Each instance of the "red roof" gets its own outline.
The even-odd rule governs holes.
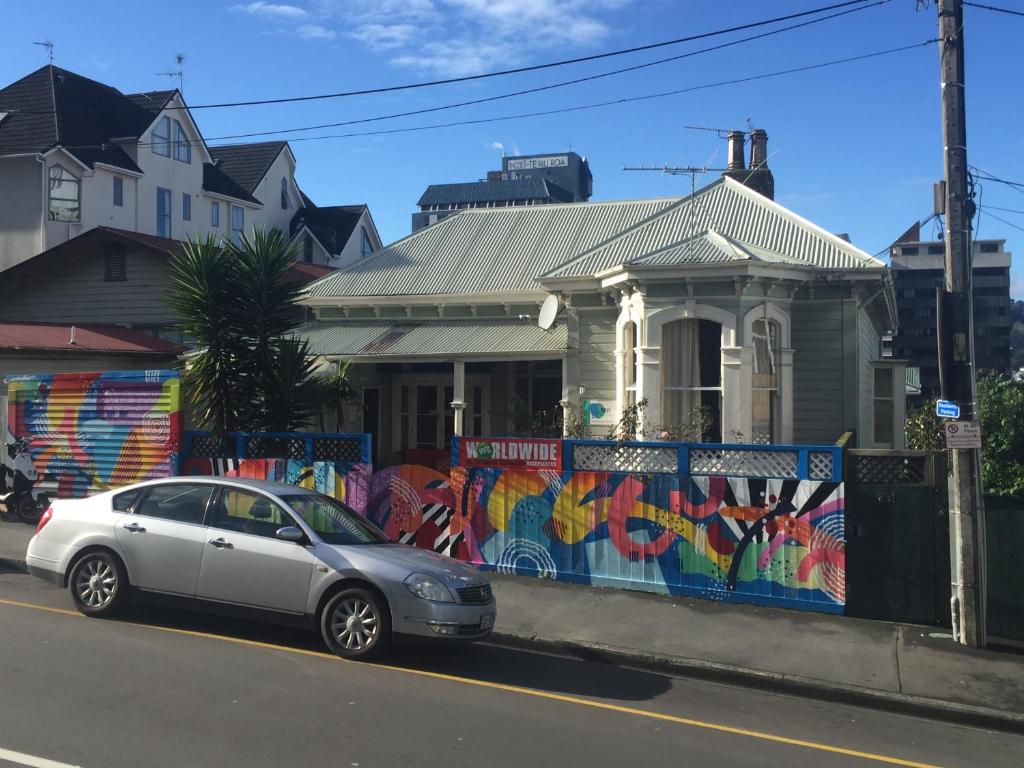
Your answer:
[[[301,285],[305,285],[334,271],[332,268],[326,266],[297,261],[292,266],[289,271],[289,277]]]
[[[50,351],[73,352],[98,352],[128,354],[157,354],[176,355],[187,351],[184,346],[164,340],[143,331],[110,325],[81,325],[17,322],[0,322],[0,350]],[[71,343],[73,329],[74,344]]]

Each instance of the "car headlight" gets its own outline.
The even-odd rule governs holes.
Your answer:
[[[410,591],[419,598],[436,602],[454,602],[454,597],[445,585],[435,578],[421,573],[413,573],[405,580],[405,584]]]

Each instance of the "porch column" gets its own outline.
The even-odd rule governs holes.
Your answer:
[[[453,364],[453,399],[450,405],[454,411],[453,426],[454,435],[461,436],[464,434],[464,410],[466,406],[465,397],[465,362],[461,360],[456,360]]]
[[[778,376],[779,398],[779,441],[783,444],[792,444],[794,440],[793,433],[793,367],[794,349],[779,349],[779,365]]]
[[[752,420],[750,397],[752,390],[752,375],[753,359],[752,348],[734,347],[722,347],[722,376],[721,437],[723,443],[746,441],[751,440]],[[740,433],[742,437],[738,439],[736,433]]]
[[[637,349],[638,364],[636,388],[637,388],[637,403],[646,398],[647,406],[640,414],[641,433],[654,428],[661,428],[664,424],[661,400],[660,347],[644,347]]]

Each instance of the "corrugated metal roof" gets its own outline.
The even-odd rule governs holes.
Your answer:
[[[613,267],[638,262],[645,255],[682,242],[710,230],[720,233],[735,243],[741,243],[756,258],[768,261],[778,261],[827,269],[853,269],[884,266],[881,262],[842,239],[824,230],[774,202],[730,179],[723,177],[693,195],[680,199],[651,220],[620,235],[544,275],[544,277],[584,277],[601,273]]]
[[[668,266],[700,263],[704,264],[723,263],[734,261],[760,261],[785,264],[802,264],[800,260],[733,240],[713,231],[708,231],[628,262],[629,265],[650,266]]]
[[[461,355],[560,352],[567,348],[567,330],[562,324],[545,331],[529,321],[507,320],[464,320],[415,322],[359,321],[323,321],[310,324],[300,329],[296,335],[307,340],[312,354],[326,356],[388,358],[429,356],[451,358]]]
[[[584,203],[463,210],[309,286],[310,296],[390,296],[471,293],[544,291],[536,277],[627,228],[678,202],[675,198],[603,203]]]
[[[733,180],[722,177],[692,196],[680,198],[479,209],[466,209],[310,286],[311,297],[354,296],[398,296],[541,291],[546,278],[585,277],[597,275],[615,266],[635,263],[713,230],[746,251],[748,258],[827,269],[879,268],[884,263]],[[706,254],[711,263],[725,259],[723,249],[707,246]],[[675,263],[696,263],[678,260],[691,252],[677,252]]]

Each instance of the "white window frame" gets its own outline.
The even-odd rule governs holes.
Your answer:
[[[112,204],[116,207],[123,207],[124,199],[124,189],[123,178],[119,176],[112,176]]]
[[[171,119],[167,116],[163,116],[156,123],[151,133],[151,148],[153,153],[165,157],[171,157]]]
[[[81,222],[81,179],[73,174],[66,168],[59,163],[51,166],[48,172],[48,183],[47,212],[49,221],[68,222]],[[60,187],[73,186],[75,191],[75,197],[54,194],[55,181]],[[53,205],[54,201],[74,202],[74,208],[59,208],[56,212]],[[73,211],[73,215],[64,213],[60,211]]]
[[[749,348],[749,376],[742,377],[748,382],[752,398],[754,356],[753,328],[755,321],[767,318],[778,323],[777,371],[779,422],[774,440],[779,444],[788,444],[793,442],[793,404],[792,367],[794,351],[791,347],[791,319],[788,306],[770,300],[753,307],[743,317],[743,332],[744,346]],[[743,412],[741,430],[753,440],[750,408]],[[743,364],[745,368],[748,364],[746,356]]]
[[[187,133],[182,125],[179,121],[175,120],[173,123],[173,156],[176,161],[191,164],[191,144]]]
[[[211,227],[215,228],[219,228],[220,224],[220,202],[215,200],[211,202],[210,214],[211,218]]]
[[[156,196],[156,231],[157,235],[162,237],[171,238],[173,231],[173,194],[171,190],[166,188],[157,187]],[[166,214],[162,218],[160,213],[161,207],[161,199],[166,200]],[[166,231],[161,231],[161,222],[166,220]]]
[[[237,244],[241,244],[241,239],[244,234],[245,222],[245,210],[242,206],[232,205],[230,207],[230,218],[231,240]],[[240,220],[239,224],[236,228],[236,212],[238,212]]]
[[[769,392],[769,424],[766,440],[755,434],[752,426],[749,442],[757,444],[779,444],[781,434],[781,366],[780,341],[782,333],[780,324],[776,319],[763,317],[754,319],[751,325],[750,345],[753,349],[751,377],[752,383],[752,412],[754,399],[759,392]],[[757,349],[758,329],[759,323],[764,329],[763,334],[768,346],[769,364],[773,370],[774,386],[760,386],[755,378],[758,374],[757,369],[758,360]],[[770,331],[773,326],[776,330],[774,338]]]
[[[187,193],[182,193],[182,221],[191,221],[191,196]]]
[[[365,258],[374,252],[374,250],[372,242],[365,227],[361,225],[360,227],[361,237],[360,250],[361,258]]]

